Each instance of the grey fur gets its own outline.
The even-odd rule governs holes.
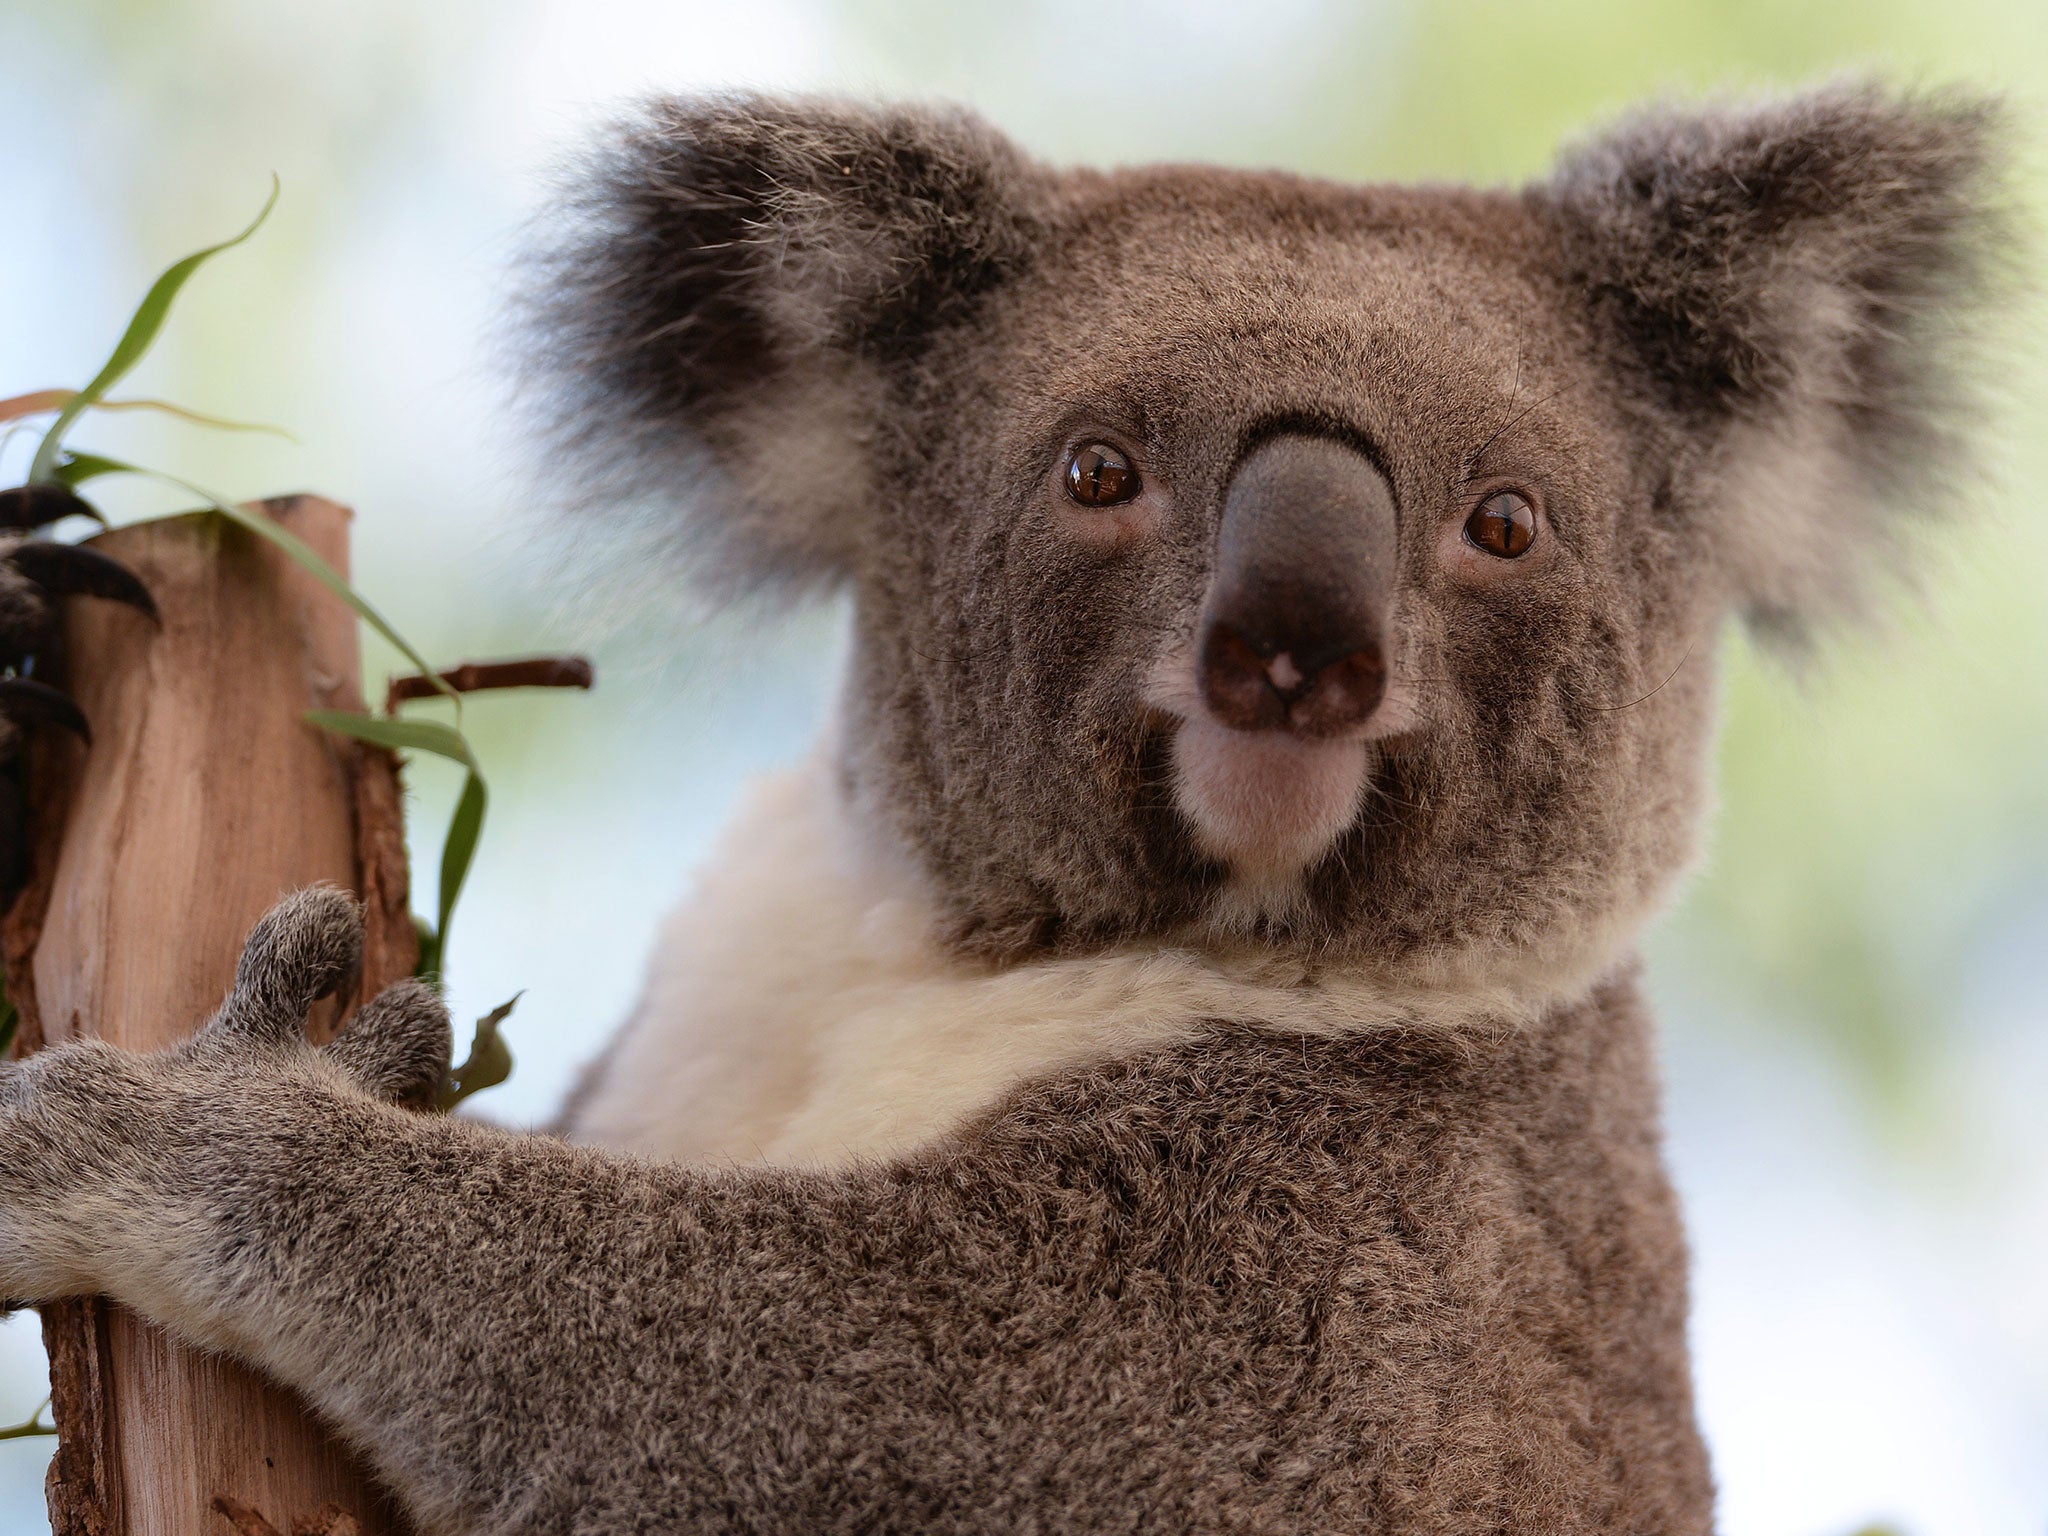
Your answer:
[[[914,366],[936,335],[970,317],[980,296],[1026,264],[1032,239],[1031,190],[1048,178],[968,113],[736,96],[716,101],[655,100],[575,169],[555,226],[577,237],[538,257],[528,299],[537,323],[532,373],[558,386],[542,392],[542,432],[555,438],[594,500],[610,505],[635,492],[672,493],[678,480],[707,482],[699,499],[718,501],[721,515],[694,528],[697,558],[741,588],[775,581],[830,582],[858,562],[877,531],[870,519],[876,492],[863,474],[841,483],[815,476],[794,497],[767,461],[816,428],[821,406],[847,438],[882,438],[892,430],[882,373]]]
[[[569,361],[557,403],[593,448],[645,484],[669,476],[757,582],[830,571],[857,596],[844,769],[856,795],[934,870],[962,941],[996,956],[1088,947],[1204,921],[1225,873],[1195,850],[1163,784],[1171,724],[1141,704],[1161,652],[1190,641],[1207,587],[1221,484],[1252,435],[1289,421],[1352,434],[1383,453],[1410,531],[1396,680],[1418,696],[1429,726],[1385,750],[1367,813],[1309,876],[1312,898],[1260,937],[1326,954],[1436,969],[1470,953],[1567,949],[1590,927],[1639,922],[1690,858],[1711,704],[1711,638],[1731,603],[1786,631],[1837,600],[1889,537],[1901,462],[1937,481],[1951,464],[1945,345],[1980,304],[1999,214],[1985,175],[1991,108],[1841,90],[1750,110],[1641,117],[1521,195],[1351,187],[1195,168],[1054,176],[954,116],[750,100],[658,105],[605,165],[595,231],[546,267],[547,356]],[[1476,595],[1435,578],[1425,537],[1476,475],[1548,476],[1569,557],[1538,580]],[[1053,469],[1065,442],[1089,430],[1126,440],[1172,497],[1158,540],[1107,559],[1061,534]],[[909,217],[886,174],[909,142],[928,194]],[[770,323],[790,309],[809,318],[800,335]],[[821,283],[818,251],[846,252]]]
[[[261,919],[248,938],[238,966],[235,986],[208,1028],[209,1033],[223,1036],[241,1034],[276,1043],[301,1036],[309,1009],[318,1000],[340,993],[358,972],[362,941],[360,913],[352,896],[334,887],[316,884],[284,899]]]
[[[1658,1156],[1654,1081],[1628,945],[1690,857],[1703,797],[1714,635],[1731,609],[1801,620],[1841,595],[1815,555],[1879,535],[1842,510],[1900,488],[1887,435],[1939,442],[1938,346],[1979,292],[1985,109],[1837,91],[1780,107],[1645,119],[1524,193],[1357,188],[1205,169],[1055,174],[961,116],[757,100],[658,104],[600,165],[586,239],[551,258],[552,337],[586,449],[625,456],[610,485],[684,482],[744,580],[844,583],[858,613],[840,776],[851,804],[929,883],[957,947],[997,966],[1139,940],[1239,946],[1442,988],[1487,977],[1548,1001],[1526,1018],[1359,1017],[1350,1035],[1293,1038],[1229,1018],[1170,1048],[1040,1078],[915,1155],[830,1173],[676,1168],[392,1108],[362,1090],[417,1082],[432,1009],[408,993],[324,1055],[275,1026],[349,968],[346,903],[309,895],[259,928],[223,1027],[162,1058],[62,1047],[9,1071],[0,1126],[0,1288],[38,1299],[96,1289],[288,1382],[361,1446],[428,1532],[819,1531],[1707,1532],[1712,1497],[1684,1360],[1684,1247]],[[1400,505],[1394,667],[1415,718],[1372,748],[1367,798],[1288,907],[1243,923],[1162,775],[1177,721],[1151,694],[1207,594],[1220,493],[1247,446],[1281,426],[1365,445]],[[1078,531],[1056,485],[1063,448],[1103,434],[1138,454],[1153,498],[1128,538]],[[1473,497],[1502,480],[1537,488],[1548,520],[1540,559],[1463,567],[1454,534]]]
[[[81,1048],[17,1068],[35,1087],[6,1123],[5,1209],[19,1232],[30,1191],[100,1285],[288,1382],[358,1442],[427,1531],[1705,1531],[1708,1484],[1687,1401],[1676,1217],[1658,1163],[1644,1021],[1627,977],[1570,1011],[1494,1038],[1421,1030],[1306,1043],[1225,1026],[1176,1051],[1033,1086],[944,1146],[901,1163],[835,1175],[691,1172],[383,1107],[350,1087],[317,1052],[239,1038],[233,1057],[195,1049],[149,1059]]]
[[[1640,387],[1661,395],[1707,454],[1744,448],[1739,428],[1778,425],[1808,397],[1821,407],[1803,451],[1841,467],[1821,504],[1803,510],[1809,524],[1857,530],[1860,538],[1825,565],[1788,568],[1786,544],[1725,555],[1760,576],[1740,597],[1752,620],[1774,638],[1801,640],[1814,620],[1856,602],[1876,557],[1903,553],[1892,521],[1952,505],[1987,370],[1971,366],[1983,346],[1982,323],[2014,280],[2012,215],[2002,183],[2003,126],[1992,102],[1952,92],[1902,101],[1874,87],[1846,88],[1700,121],[1648,113],[1564,161],[1544,202],[1560,228],[1580,279],[1595,291],[1642,366]]]
[[[433,1108],[447,1082],[451,1060],[452,1032],[446,1003],[425,981],[411,980],[393,985],[359,1010],[326,1053],[369,1093],[388,1102]]]

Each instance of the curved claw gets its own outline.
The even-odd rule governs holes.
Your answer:
[[[53,724],[68,729],[89,745],[92,740],[88,721],[78,706],[68,695],[46,684],[25,677],[0,677],[0,715],[18,724],[31,725]]]
[[[5,557],[15,569],[46,592],[63,595],[87,595],[123,603],[147,615],[152,621],[161,623],[158,609],[147,587],[126,567],[98,551],[81,546],[52,541],[36,540],[19,544]]]
[[[0,490],[0,528],[23,530],[45,526],[70,515],[82,515],[104,523],[98,511],[68,487],[47,483],[38,483]]]

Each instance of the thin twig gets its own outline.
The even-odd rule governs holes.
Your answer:
[[[52,1398],[47,1394],[29,1417],[20,1423],[0,1429],[0,1441],[41,1436],[53,1436],[57,1434],[56,1428],[43,1422],[43,1413],[50,1408]]]
[[[466,663],[438,674],[442,683],[459,693],[523,687],[569,688],[590,689],[594,683],[594,669],[588,659],[578,656],[554,656]],[[392,678],[387,691],[386,712],[392,713],[404,701],[434,696],[441,691],[426,674],[409,674]]]

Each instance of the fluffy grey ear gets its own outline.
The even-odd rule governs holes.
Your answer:
[[[1620,343],[1626,369],[1673,412],[1693,453],[1674,469],[1673,499],[1687,515],[1711,521],[1711,551],[1729,575],[1732,596],[1764,630],[1800,637],[1815,618],[1854,602],[1869,552],[1897,547],[1900,517],[1939,504],[1962,465],[1971,337],[2001,283],[2006,225],[1996,183],[1999,115],[1995,102],[1951,95],[1916,97],[1843,87],[1759,106],[1643,114],[1567,157],[1536,199],[1556,217],[1573,268]]]
[[[937,340],[1028,259],[1042,174],[994,131],[964,112],[747,96],[655,101],[619,130],[577,174],[564,221],[573,233],[540,259],[530,295],[538,320],[534,358],[549,389],[543,407],[567,426],[573,471],[602,498],[655,494],[700,511],[715,572],[751,585],[771,581],[833,583],[855,568],[876,500],[874,445],[885,438],[886,403]]]

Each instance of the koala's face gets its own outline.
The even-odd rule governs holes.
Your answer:
[[[1651,517],[1657,482],[1617,401],[1617,382],[1557,276],[1555,240],[1522,210],[1192,172],[1090,182],[1064,203],[1042,259],[998,294],[926,372],[883,484],[896,494],[895,527],[861,571],[856,770],[976,922],[1033,943],[1204,924],[1382,955],[1543,944],[1620,904],[1634,912],[1681,859],[1693,819],[1713,605],[1698,598],[1697,563]]]
[[[638,421],[649,479],[689,475],[741,572],[848,584],[858,614],[843,756],[846,790],[918,857],[962,944],[1002,954],[1155,935],[1248,938],[1445,982],[1498,972],[1568,976],[1612,953],[1685,863],[1698,815],[1716,625],[1737,606],[1782,629],[1839,594],[1885,531],[1876,504],[1940,438],[1933,330],[1967,291],[1985,219],[1973,197],[1983,113],[1838,95],[1751,115],[1651,121],[1578,157],[1551,184],[1518,194],[1366,189],[1191,168],[1063,176],[1032,165],[971,120],[763,103],[659,109],[602,181],[601,232],[555,269],[569,353],[608,409]]]

